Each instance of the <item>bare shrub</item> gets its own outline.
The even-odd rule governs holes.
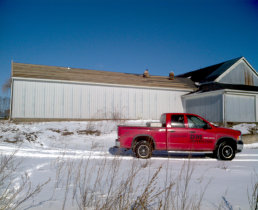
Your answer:
[[[168,167],[166,170],[166,179],[164,183],[164,187],[159,187],[158,182],[160,182],[160,174],[162,166],[154,170],[148,167],[152,164],[148,163],[142,163],[138,160],[134,160],[131,165],[124,171],[120,171],[125,168],[121,166],[121,159],[115,157],[111,160],[105,158],[101,160],[95,160],[90,156],[84,159],[83,156],[79,162],[69,161],[65,163],[60,159],[56,164],[58,181],[56,183],[62,183],[63,193],[64,191],[63,210],[65,207],[68,199],[72,199],[76,204],[79,209],[177,209],[200,209],[205,191],[208,184],[198,192],[190,194],[190,185],[194,168],[190,161],[184,164],[178,176],[174,175]],[[149,173],[146,177],[146,169]]]
[[[25,173],[19,176],[19,179],[14,179],[15,175],[17,172],[18,166],[21,164],[15,160],[15,152],[9,156],[0,156],[0,208],[1,210],[10,209],[16,209],[22,205],[24,203],[33,197],[37,195],[50,180],[50,179],[45,182],[41,184],[37,184],[34,188],[31,181],[27,173]]]
[[[36,141],[38,137],[37,136],[35,132],[30,132],[32,133],[24,133],[25,137],[29,142]]]
[[[224,170],[228,170],[229,167],[227,163],[223,162],[219,162],[219,165],[218,163],[217,168]]]
[[[165,201],[170,203],[170,205],[166,204],[167,208],[165,209],[171,209],[180,210],[190,209],[197,210],[201,209],[202,201],[203,201],[203,197],[208,186],[210,182],[206,183],[204,189],[200,188],[199,190],[200,191],[193,194],[190,194],[190,184],[192,180],[192,176],[194,171],[194,166],[195,165],[191,164],[190,159],[186,162],[184,162],[179,174],[175,180],[174,179],[175,186],[173,191],[169,192],[170,197],[169,195],[165,198],[169,200]],[[203,182],[202,178],[199,178],[199,182],[201,183]]]
[[[143,168],[148,168],[146,167],[150,165],[150,161],[148,159],[146,160],[145,161],[145,162],[141,164],[142,169]]]
[[[248,189],[248,198],[250,209],[251,210],[258,210],[258,174],[256,173],[254,173],[252,179],[252,186],[251,191],[250,193]]]
[[[125,121],[122,113],[117,111],[115,111],[111,113],[111,120],[115,121],[119,123],[124,123],[124,121]]]
[[[122,114],[118,112],[112,112],[111,117],[111,119],[116,121],[117,120],[121,120],[122,118]]]
[[[91,146],[91,150],[95,149],[99,147],[99,143],[95,142],[92,142]]]
[[[221,200],[218,206],[214,205],[216,206],[216,209],[221,210],[223,209],[224,210],[224,209],[229,210],[233,210],[233,207],[230,202],[227,198],[227,189],[221,198]]]
[[[11,87],[12,79],[10,78],[8,78],[2,86],[2,90],[4,93],[9,91]]]
[[[133,202],[132,209],[148,209],[153,205],[154,205],[153,201],[157,201],[158,205],[158,209],[159,209],[163,206],[162,199],[160,196],[164,192],[168,189],[171,189],[170,186],[167,187],[163,189],[158,189],[157,191],[157,185],[156,187],[158,175],[162,167],[160,166],[155,172],[150,180],[146,185],[140,196],[139,195],[134,203]],[[172,187],[174,183],[171,183],[171,185]]]
[[[227,199],[226,196],[222,196],[222,201],[219,208],[217,209],[224,209],[233,210],[233,208],[231,204]]]
[[[85,130],[81,130],[77,131],[77,134],[82,135],[94,135],[99,136],[101,135],[101,131],[95,128],[94,123],[91,121],[89,121],[88,120],[87,125]]]
[[[258,126],[257,125],[254,127],[249,128],[249,130],[250,134],[254,135],[258,134]]]
[[[47,129],[53,132],[60,133],[61,133],[61,130],[57,129],[55,129],[49,128],[51,129]]]
[[[98,130],[89,130],[85,129],[87,130],[80,130],[76,132],[80,135],[93,135],[100,136],[101,134],[102,133]]]
[[[63,131],[62,133],[62,137],[63,136],[73,135],[75,133],[67,131]]]

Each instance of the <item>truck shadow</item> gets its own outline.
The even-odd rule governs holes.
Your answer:
[[[206,157],[212,158],[212,155],[210,154],[199,153],[183,152],[175,152],[159,151],[155,151],[152,153],[152,157],[167,158],[183,158],[181,159],[189,158],[193,159],[198,158],[208,158]],[[110,147],[112,148],[109,148],[109,153],[115,156],[120,156],[135,157],[135,156],[131,149],[129,150],[114,147]]]

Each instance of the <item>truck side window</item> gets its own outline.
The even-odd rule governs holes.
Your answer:
[[[171,120],[171,127],[177,127],[181,128],[185,127],[184,122],[184,115],[172,115]]]
[[[166,127],[166,114],[162,114],[160,120],[161,125],[162,123],[162,127]]]
[[[208,126],[207,123],[200,118],[195,116],[187,115],[188,125],[189,128],[204,128]]]

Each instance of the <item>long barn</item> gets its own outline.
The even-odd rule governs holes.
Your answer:
[[[141,75],[102,71],[72,68],[37,65],[18,63],[12,63],[12,92],[11,115],[11,119],[56,120],[70,120],[99,119],[159,119],[161,113],[168,112],[183,112],[183,108],[181,96],[194,90],[195,88],[194,82],[187,78],[172,78],[160,76],[155,76],[145,77]]]

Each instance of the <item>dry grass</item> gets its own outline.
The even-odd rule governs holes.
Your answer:
[[[93,135],[100,136],[101,134],[102,133],[98,130],[80,130],[76,132],[80,135]]]
[[[37,185],[33,187],[31,180],[27,173],[22,174],[17,176],[16,172],[17,174],[18,166],[21,164],[15,160],[15,151],[12,155],[8,156],[1,156],[0,159],[0,210],[7,210],[20,208],[22,204],[39,194],[43,188],[51,180],[48,180],[45,182]]]
[[[87,125],[85,130],[78,130],[77,133],[79,135],[93,135],[100,136],[101,134],[102,133],[98,130],[94,128],[94,126],[93,122],[89,121],[87,124]],[[65,130],[61,131],[63,130],[57,129],[49,129],[50,131],[58,133],[62,135],[63,136],[67,136],[72,135],[75,133],[73,132],[69,131],[65,129]]]
[[[66,136],[73,135],[75,133],[73,132],[67,131],[63,131],[62,134],[62,136]]]
[[[257,143],[258,141],[258,134],[247,134],[242,136],[244,144],[248,144]]]
[[[73,201],[76,205],[78,209],[145,209],[184,209],[200,209],[202,204],[203,197],[208,184],[201,190],[191,195],[189,187],[192,180],[192,175],[195,167],[189,161],[184,164],[178,176],[173,174],[170,168],[166,167],[166,179],[164,182],[164,187],[159,187],[161,179],[160,174],[163,169],[163,165],[153,170],[149,161],[139,164],[139,160],[134,160],[132,164],[124,171],[120,171],[125,168],[121,166],[121,159],[115,157],[112,161],[105,159],[92,161],[91,157],[84,159],[82,158],[78,163],[70,160],[65,163],[61,158],[55,163],[57,184],[60,187],[64,189],[64,197],[62,209],[65,209],[66,205],[68,199]],[[146,178],[146,170],[149,172]]]
[[[62,131],[58,129],[54,129],[50,128],[52,129],[47,129],[53,132],[59,133],[63,132]]]
[[[65,154],[62,156],[56,159],[53,166],[56,170],[55,184],[53,190],[53,199],[57,188],[63,194],[62,209],[67,209],[67,205],[72,203],[74,207],[82,210],[89,209],[118,209],[127,210],[150,209],[160,209],[165,210],[169,209],[178,210],[201,210],[203,203],[203,198],[210,182],[204,183],[202,177],[193,180],[193,175],[196,167],[189,161],[184,162],[179,173],[174,173],[168,161],[158,167],[152,165],[150,160],[142,160],[134,159],[126,169],[123,165],[125,163],[117,157],[110,159],[95,160],[90,156],[87,158],[82,157],[79,161],[71,160],[65,158]],[[14,209],[21,208],[23,203],[32,201],[49,181],[33,186],[27,173],[25,173],[19,176],[19,181],[14,181],[14,177],[17,176],[17,170],[20,163],[15,160],[15,153],[10,156],[2,156],[0,164],[0,209]],[[252,187],[248,193],[249,202],[251,210],[257,210],[258,200],[258,192],[257,173],[253,177],[253,182]],[[226,198],[225,194],[216,209],[233,209],[232,204]],[[197,180],[200,188],[194,191],[190,190],[191,184]],[[160,182],[164,183],[163,187]]]
[[[247,191],[248,197],[249,202],[250,210],[258,210],[258,175],[257,173],[253,173],[252,180],[252,187],[250,193],[249,190]]]

